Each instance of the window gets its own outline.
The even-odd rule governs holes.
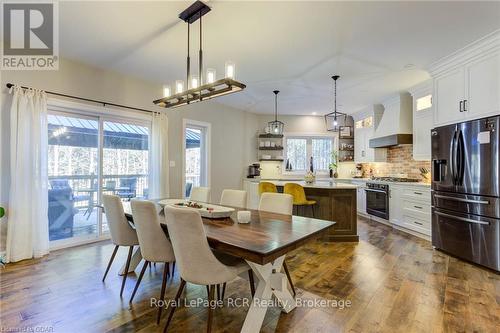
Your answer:
[[[328,136],[319,137],[315,136],[289,136],[285,138],[285,151],[286,155],[285,168],[288,163],[288,172],[305,172],[309,170],[311,157],[312,157],[314,171],[319,172],[324,172],[328,171],[331,160],[331,155],[334,145],[334,137]]]
[[[301,171],[305,171],[307,168],[307,140],[305,139],[294,138],[290,138],[286,140],[286,156],[289,162],[290,168],[292,170]]]
[[[48,125],[48,172],[49,176],[48,193],[48,209],[49,237],[52,247],[63,247],[104,237],[108,231],[106,219],[101,210],[96,207],[101,203],[101,194],[115,194],[125,201],[138,197],[147,197],[148,189],[149,137],[150,125],[148,121],[130,120],[93,115],[83,110],[65,108],[64,112],[49,106]]]
[[[184,171],[184,180],[183,184],[185,197],[190,197],[192,188],[201,186],[204,187],[209,186],[209,135],[210,125],[211,124],[188,120],[184,120]]]

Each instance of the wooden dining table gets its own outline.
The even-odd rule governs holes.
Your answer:
[[[287,313],[293,310],[296,306],[296,301],[289,289],[286,275],[282,273],[282,269],[286,254],[302,245],[327,233],[334,226],[335,222],[305,217],[279,214],[255,210],[251,210],[251,219],[249,223],[243,224],[237,222],[237,210],[244,210],[233,207],[234,211],[229,218],[215,219],[203,218],[204,227],[209,245],[215,250],[242,258],[248,263],[257,279],[257,287],[245,320],[241,332],[259,332],[262,326],[267,309],[272,304],[271,299],[274,294],[283,311]],[[133,271],[142,259],[139,248],[133,255],[130,265],[129,272]],[[129,201],[123,203],[125,216],[129,221],[134,222]],[[162,226],[166,229],[163,213],[163,207],[159,204],[160,200],[150,200],[157,204],[158,212],[162,215],[161,220]],[[240,277],[247,279],[246,275]]]

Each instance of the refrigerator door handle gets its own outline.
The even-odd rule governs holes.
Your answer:
[[[437,215],[448,218],[469,223],[485,225],[490,225],[490,223],[488,222],[483,221],[479,221],[467,218],[455,216],[437,211],[433,212]]]
[[[457,181],[456,170],[457,161],[456,160],[456,140],[457,132],[455,129],[451,142],[450,151],[450,155],[451,159],[450,164],[452,180],[453,185],[456,185]]]
[[[434,197],[436,198],[449,200],[463,202],[467,203],[482,204],[488,205],[491,202],[484,200],[474,200],[462,198],[459,198],[447,196],[435,194]]]
[[[459,129],[458,133],[456,145],[457,145],[457,185],[462,185],[465,169],[465,145],[462,131],[460,130]]]

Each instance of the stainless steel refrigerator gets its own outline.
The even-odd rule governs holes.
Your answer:
[[[496,271],[500,270],[500,135],[500,116],[460,123],[436,128],[431,131],[432,151],[432,246],[458,257],[490,268]]]

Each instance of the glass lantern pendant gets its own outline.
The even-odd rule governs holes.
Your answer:
[[[284,123],[278,120],[277,117],[277,96],[279,92],[280,91],[276,90],[272,92],[275,94],[275,120],[270,122],[268,122],[268,128],[270,129],[270,133],[274,135],[282,135],[283,133],[284,127]]]

